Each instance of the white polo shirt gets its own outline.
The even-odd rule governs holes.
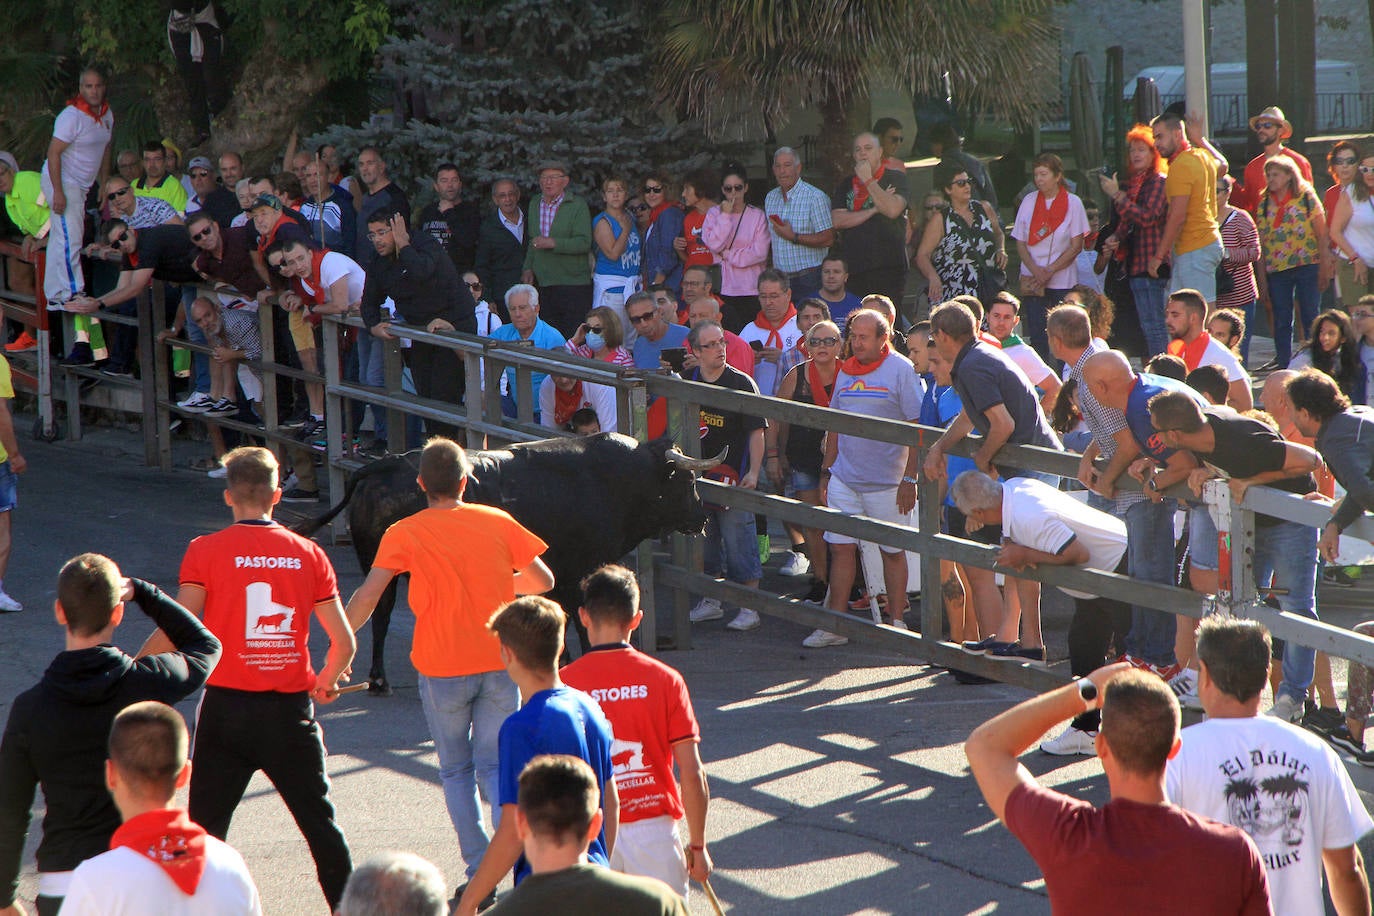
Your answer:
[[[55,119],[52,136],[69,144],[60,155],[63,186],[89,188],[97,178],[105,152],[111,140],[114,120],[112,112],[107,110],[99,121],[73,106],[67,106]],[[42,170],[43,178],[49,179],[46,159]]]
[[[1005,481],[1003,486],[1002,525],[1004,537],[1016,543],[1051,554],[1059,554],[1076,540],[1088,550],[1089,558],[1082,568],[1111,572],[1115,570],[1126,550],[1127,534],[1124,522],[1112,515],[1089,507],[1072,496],[1038,480],[1027,478],[1013,478]],[[1096,595],[1060,587],[1062,591],[1075,598],[1092,598]]]

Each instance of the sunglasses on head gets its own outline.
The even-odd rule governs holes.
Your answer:
[[[113,201],[117,198],[125,196],[130,192],[131,188],[126,186],[126,187],[107,193],[106,198],[107,202]]]
[[[628,318],[632,324],[638,324],[651,321],[655,313],[651,311],[635,315],[629,315]]]
[[[651,193],[660,194],[664,192],[664,188],[659,185],[649,185],[647,184],[643,186],[643,193]]]
[[[722,190],[726,193],[743,191],[746,185],[742,184],[723,185]]]
[[[199,241],[206,238],[212,234],[213,230],[213,224],[209,224],[201,231],[192,235],[191,237],[192,241]]]

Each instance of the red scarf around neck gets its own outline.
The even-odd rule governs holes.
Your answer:
[[[826,407],[830,406],[831,395],[822,379],[818,368],[813,360],[808,360],[806,364],[807,381],[811,391],[812,402],[817,406]]]
[[[856,174],[851,180],[853,191],[853,201],[851,209],[856,212],[864,209],[869,198],[868,182],[861,181]],[[869,181],[878,181],[886,171],[885,164],[881,164]]]
[[[97,110],[93,109],[79,93],[78,95],[68,100],[68,105],[81,111],[93,118],[98,123],[102,122],[103,117],[108,113],[109,109],[108,101],[102,100],[101,107]]]
[[[1053,201],[1046,205],[1045,195],[1038,190],[1029,228],[1029,244],[1036,244],[1048,238],[1065,220],[1068,210],[1068,191],[1061,186]]]
[[[782,348],[784,344],[780,331],[790,320],[795,318],[797,314],[795,306],[789,302],[788,311],[776,325],[769,323],[763,311],[759,311],[753,323],[761,329],[769,332],[764,346]]]
[[[852,377],[860,376],[868,374],[880,367],[889,355],[891,351],[889,344],[884,343],[877,360],[871,363],[860,362],[857,356],[852,356],[839,362],[840,370]]]
[[[574,413],[581,408],[583,401],[583,383],[579,379],[571,390],[566,392],[555,384],[555,400],[554,417],[556,427],[563,428],[570,422]]]
[[[1269,199],[1276,207],[1273,219],[1273,226],[1277,227],[1282,224],[1287,210],[1293,199],[1293,195],[1290,189],[1280,193],[1269,193]]]
[[[650,215],[650,224],[653,225],[661,214],[668,209],[679,205],[671,201],[665,201],[652,209]]]
[[[207,830],[192,822],[184,809],[160,809],[138,815],[124,822],[112,835],[110,848],[127,847],[161,867],[182,892],[188,895],[194,894],[206,868]]]

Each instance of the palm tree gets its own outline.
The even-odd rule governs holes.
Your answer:
[[[713,138],[757,128],[759,118],[770,134],[800,108],[815,108],[822,114],[822,166],[844,163],[850,139],[849,110],[874,86],[889,85],[919,94],[941,93],[947,73],[962,106],[992,112],[1020,124],[1030,123],[1058,84],[1060,65],[1049,15],[1053,0],[895,0],[784,2],[776,0],[720,0],[704,4],[690,0],[668,0],[662,9],[663,49],[656,75],[659,92],[682,116],[700,118]]]

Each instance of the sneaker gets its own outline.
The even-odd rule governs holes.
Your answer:
[[[822,629],[818,628],[802,641],[805,648],[822,648],[846,645],[850,641],[847,637]]]
[[[59,361],[62,366],[70,368],[87,368],[95,366],[95,360],[90,345],[83,343],[78,343],[73,346],[71,353]]]
[[[174,416],[170,418],[168,425],[168,432],[171,433],[176,432],[183,424],[183,420],[179,417]]]
[[[1321,584],[1328,586],[1342,588],[1353,588],[1357,583],[1357,578],[1353,576],[1343,567],[1327,567],[1323,570]]]
[[[1036,667],[1046,667],[1046,651],[1044,647],[1028,648],[1022,648],[1019,642],[999,646],[987,652],[986,657],[999,661],[1005,661],[1023,663],[1028,663]]]
[[[292,502],[296,503],[315,502],[319,500],[320,494],[318,490],[313,491],[304,489],[299,487],[294,487],[282,493],[282,502]]]
[[[214,479],[225,479],[227,476],[227,466],[221,465],[207,472],[207,477]]]
[[[805,554],[794,550],[779,571],[781,575],[791,577],[806,575],[810,572],[811,562]]]
[[[1076,755],[1097,756],[1094,740],[1098,732],[1084,730],[1071,726],[1058,736],[1044,741],[1040,745],[1040,750],[1045,753],[1056,756],[1072,756]]]
[[[761,618],[755,610],[741,608],[733,620],[726,625],[727,629],[735,631],[750,631],[761,627]]]
[[[854,612],[869,612],[871,607],[869,597],[867,592],[861,592],[859,597],[849,602],[849,609]],[[887,605],[887,596],[884,594],[878,594],[877,600],[880,611],[885,610]]]
[[[720,600],[712,598],[702,598],[689,614],[689,620],[694,623],[720,619],[724,616]]]
[[[1014,644],[997,640],[996,636],[992,636],[978,641],[966,641],[962,643],[961,648],[967,653],[974,655],[982,655],[999,647],[1003,647],[1013,645]]]
[[[823,604],[828,593],[829,587],[827,582],[819,580],[813,580],[809,590],[801,600],[814,604]]]
[[[325,420],[311,417],[305,421],[294,437],[299,441],[308,442],[323,436],[325,429]]]
[[[1325,734],[1324,738],[1341,754],[1352,758],[1358,763],[1367,767],[1374,767],[1374,751],[1367,751],[1361,742],[1353,737],[1346,725],[1342,723],[1340,727]]]
[[[1345,718],[1339,708],[1318,707],[1305,712],[1302,716],[1299,725],[1319,735],[1326,735],[1340,728],[1345,728]]]
[[[1302,702],[1286,694],[1281,694],[1270,708],[1266,710],[1265,715],[1277,718],[1285,722],[1296,723],[1300,720],[1302,712]]]
[[[5,346],[5,351],[10,354],[15,354],[35,351],[37,348],[37,340],[25,330],[12,342]]]
[[[883,614],[881,618],[882,623],[888,626],[901,630],[910,630],[902,616],[893,617]]]
[[[1181,707],[1194,710],[1201,710],[1201,706],[1197,691],[1197,674],[1190,669],[1184,668],[1171,678],[1167,682],[1177,699]]]
[[[203,413],[216,402],[207,393],[196,391],[191,393],[188,397],[176,403],[177,407],[190,412],[197,413]]]
[[[282,421],[281,426],[284,428],[298,429],[311,417],[308,408],[296,412]]]
[[[135,377],[131,369],[110,366],[106,366],[100,370],[101,374],[110,378],[130,380]]]
[[[768,562],[771,554],[771,542],[769,534],[761,534],[757,536],[759,560],[761,564]]]
[[[0,589],[0,612],[9,613],[22,611],[22,604],[18,601]]]
[[[238,412],[238,407],[236,403],[227,398],[220,398],[214,402],[202,412],[209,416],[225,416]]]

